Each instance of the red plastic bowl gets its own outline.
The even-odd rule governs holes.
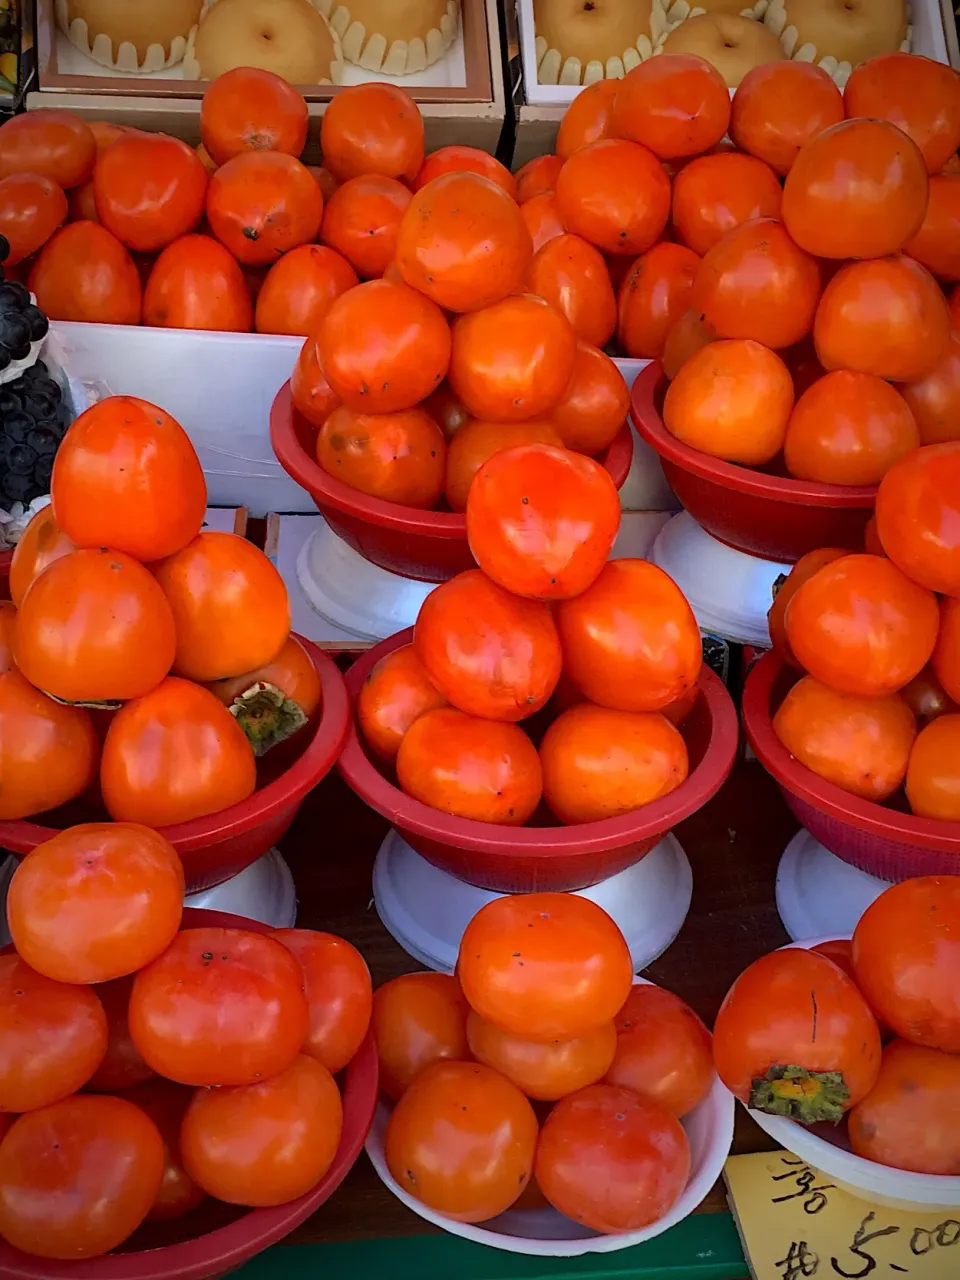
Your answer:
[[[183,863],[188,894],[211,888],[238,874],[269,850],[288,830],[304,798],[330,771],[344,745],[351,720],[350,706],[344,680],[332,659],[308,640],[298,636],[313,662],[321,681],[322,707],[320,718],[304,734],[305,742],[301,754],[279,777],[262,787],[246,800],[212,815],[159,829],[175,847]],[[57,829],[28,821],[0,821],[0,847],[22,856],[57,833]]]
[[[289,381],[278,392],[270,413],[271,443],[282,468],[310,495],[334,532],[366,559],[391,572],[424,582],[441,582],[476,566],[467,544],[465,515],[451,512],[422,511],[368,496],[332,478],[320,466],[313,455],[314,428],[294,409]],[[618,489],[624,484],[632,461],[633,439],[627,423],[599,460],[612,477]]]
[[[876,487],[826,485],[784,478],[722,461],[683,444],[666,429],[659,411],[668,383],[659,361],[649,365],[636,377],[631,394],[631,417],[641,437],[659,454],[666,479],[681,503],[708,533],[735,549],[775,562],[792,563],[809,551],[830,545],[862,551],[866,525],[873,511]]]
[[[892,882],[925,875],[955,875],[960,873],[960,824],[915,817],[859,798],[822,778],[795,759],[777,739],[771,720],[787,692],[800,676],[768,653],[753,666],[745,684],[742,702],[743,719],[747,737],[759,761],[779,784],[785,800],[799,822],[828,850],[846,862],[870,874]]]
[[[0,554],[0,600],[9,599],[9,572],[13,554],[13,551],[2,551]]]
[[[691,771],[685,782],[668,796],[620,817],[572,826],[515,827],[464,819],[444,813],[406,795],[381,771],[381,766],[366,750],[353,723],[338,767],[351,788],[372,808],[389,819],[405,840],[430,862],[466,882],[497,892],[572,891],[592,886],[638,862],[672,827],[704,806],[719,789],[732,769],[738,742],[737,716],[732,701],[720,679],[704,666],[700,680],[700,698],[681,729],[689,750]],[[378,660],[412,639],[412,628],[388,638],[357,661],[347,673],[346,684],[354,701],[367,675]]]
[[[360,1155],[372,1124],[378,1093],[378,1064],[373,1035],[369,1033],[341,1079],[343,1110],[342,1134],[334,1162],[323,1179],[307,1194],[282,1206],[265,1209],[241,1209],[206,1200],[188,1216],[170,1222],[146,1225],[118,1251],[104,1256],[75,1262],[50,1260],[27,1255],[0,1240],[0,1276],[7,1280],[204,1280],[226,1274],[291,1233],[334,1194]],[[186,908],[181,927],[221,926],[268,934],[272,927],[243,917],[212,911]]]

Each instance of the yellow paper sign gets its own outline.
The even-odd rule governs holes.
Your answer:
[[[960,1280],[960,1207],[953,1213],[909,1213],[872,1204],[838,1188],[828,1177],[786,1151],[730,1157],[724,1169],[730,1203],[754,1280],[901,1280]]]

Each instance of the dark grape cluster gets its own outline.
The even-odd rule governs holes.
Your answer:
[[[55,454],[71,420],[70,407],[63,402],[58,382],[51,378],[43,361],[38,361],[19,378],[0,386],[0,507],[9,509],[14,502],[28,503],[50,491],[50,480]]]
[[[6,281],[3,267],[0,265],[0,373],[13,361],[25,359],[29,355],[31,343],[42,340],[48,330],[48,320],[41,310],[31,303],[30,294],[24,285],[15,281]],[[9,242],[0,234],[0,264],[9,256]]]

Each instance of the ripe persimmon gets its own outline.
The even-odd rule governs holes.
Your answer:
[[[933,658],[933,667],[936,675],[946,694],[960,706],[960,601],[955,597],[944,597],[940,602],[941,618],[939,635]]]
[[[575,96],[564,113],[558,129],[556,144],[556,155],[565,160],[584,146],[614,136],[613,105],[620,85],[616,80],[603,78],[583,87]]]
[[[664,241],[657,244],[636,260],[620,286],[618,302],[618,341],[629,358],[655,359],[662,355],[668,332],[680,319],[689,306],[695,277],[701,260],[693,250],[685,246]]]
[[[666,225],[670,209],[670,182],[653,152],[635,142],[617,139],[595,142],[574,153],[566,162],[558,177],[555,194],[559,215],[568,231],[578,235],[608,254],[635,255],[645,252],[656,242]]]
[[[100,222],[133,252],[155,253],[181,236],[193,231],[203,216],[208,182],[207,173],[194,150],[180,139],[164,135],[131,130],[123,133],[99,157],[94,173],[94,193]]]
[[[371,82],[341,88],[327,105],[321,120],[320,141],[325,166],[340,183],[361,175],[376,174],[413,182],[424,159],[424,127],[419,108],[406,91],[392,84]]]
[[[471,417],[450,389],[448,384],[445,380],[422,404],[423,409],[438,423],[448,443]]]
[[[52,320],[135,325],[140,324],[142,288],[139,272],[127,249],[112,233],[98,223],[84,220],[70,223],[54,233],[37,255],[29,276],[29,289],[36,297],[38,306]]]
[[[257,295],[255,321],[256,332],[307,336],[314,335],[333,302],[344,293],[359,283],[356,272],[351,264],[338,252],[324,245],[304,244],[288,252],[270,268]]]
[[[350,487],[383,500],[414,508],[429,509],[436,505],[443,491],[445,471],[446,445],[441,429],[425,410],[414,408],[382,414],[361,413],[342,405],[332,411],[321,426],[317,441],[317,460],[327,473]]]
[[[11,267],[38,251],[68,217],[68,202],[64,192],[50,179],[37,174],[10,174],[0,181],[0,224],[10,247],[6,263]]]
[[[306,337],[291,376],[291,394],[295,408],[313,427],[320,427],[329,415],[341,402],[329,384],[319,362],[315,337]]]
[[[717,332],[706,324],[701,315],[691,306],[666,331],[661,358],[664,372],[668,379],[672,380],[687,361],[703,347],[718,340]]]
[[[240,66],[219,75],[206,89],[201,102],[200,121],[201,143],[217,167],[244,151],[277,151],[296,157],[301,155],[306,141],[309,115],[306,101],[300,92],[281,77],[267,70],[250,66]]]
[[[13,648],[17,611],[12,602],[8,600],[0,600],[0,676],[15,668]]]
[[[641,143],[663,159],[694,156],[706,151],[724,138],[730,119],[730,96],[724,79],[710,63],[692,53],[650,59],[633,68],[621,82],[614,101],[614,126],[618,136]]]
[[[735,152],[719,152],[694,159],[682,168],[674,180],[671,218],[672,224],[680,240],[700,256],[706,254],[726,233],[752,219],[779,217],[782,195],[780,184],[773,170],[760,159]]]
[[[180,237],[167,246],[154,263],[145,287],[143,301],[143,324],[156,327],[249,332],[253,326],[253,305],[250,292],[240,266],[224,246],[210,236],[191,234]]]
[[[750,69],[740,82],[733,97],[729,135],[740,149],[764,161],[783,177],[789,172],[801,147],[828,127],[843,121],[844,107],[841,93],[828,73],[812,63],[793,60],[785,60],[758,65]]]
[[[564,162],[564,158],[558,154],[537,156],[515,172],[516,186],[516,200],[521,204],[538,195],[554,192],[557,177]]]
[[[906,775],[906,793],[912,812],[919,817],[941,821],[960,822],[960,713],[941,715],[921,730],[913,746]]]
[[[78,548],[57,525],[52,504],[48,504],[37,512],[27,526],[14,550],[9,571],[9,586],[11,601],[18,608],[31,584],[50,563]]]
[[[513,174],[490,153],[475,147],[455,144],[440,148],[426,157],[417,175],[413,185],[415,191],[419,190],[429,182],[447,173],[454,172],[471,172],[487,178],[503,189],[505,193],[515,200],[517,195],[517,183]]]
[[[207,219],[213,233],[241,263],[252,266],[271,265],[291,249],[315,240],[322,222],[323,197],[316,181],[301,162],[281,152],[243,152],[219,168],[210,178],[206,207]]]
[[[933,274],[942,280],[953,281],[960,280],[960,174],[947,176],[935,175],[930,178],[929,199],[924,219],[917,233],[904,244],[902,252],[921,263]]]
[[[960,147],[960,80],[947,64],[914,54],[893,52],[873,57],[855,67],[844,88],[844,103],[847,116],[884,120],[900,129],[920,148],[930,174],[937,174]]]
[[[959,709],[946,692],[936,673],[935,667],[936,655],[944,640],[945,617],[944,606],[950,602],[948,597],[941,604],[941,627],[937,648],[931,661],[919,674],[900,691],[898,695],[908,705],[915,716],[920,728],[947,713],[955,713]]]
[[[0,795],[0,821],[18,820],[55,809],[82,794],[96,777],[99,758],[99,742],[89,713],[82,708],[62,705],[33,686],[18,670],[0,671],[0,769],[5,783]]]
[[[960,441],[924,446],[902,460],[889,470],[878,489],[876,505],[877,531],[885,552],[905,574],[928,589],[951,596],[960,596]]]
[[[412,197],[409,189],[396,179],[375,175],[367,175],[344,182],[325,205],[320,237],[322,243],[337,251],[362,279],[380,278],[395,256],[400,223]]]
[[[313,661],[298,638],[292,633],[275,658],[255,670],[230,678],[208,682],[205,686],[229,709],[243,729],[257,757],[290,737],[312,719],[320,707],[322,696],[320,679]]]
[[[357,722],[364,740],[371,750],[382,759],[394,761],[403,739],[411,726],[421,715],[448,704],[446,699],[430,680],[411,643],[394,650],[379,660],[365,678],[357,700]]]
[[[97,145],[93,132],[86,122],[71,112],[55,108],[44,108],[8,118],[0,129],[0,179],[15,173],[35,173],[50,179],[65,190],[80,185],[92,174],[97,158]]]
[[[535,253],[526,277],[525,286],[530,293],[540,297],[566,316],[578,339],[602,348],[613,335],[617,322],[617,304],[606,263],[598,249],[577,235],[564,234],[550,239]]]
[[[778,587],[774,587],[775,593],[772,605],[768,611],[767,619],[772,648],[781,660],[796,668],[801,669],[791,650],[785,629],[785,618],[787,606],[798,589],[824,566],[849,554],[847,550],[830,547],[815,549],[800,557]]]
[[[550,240],[565,233],[565,228],[559,213],[555,192],[551,192],[533,197],[520,206],[521,216],[530,234],[534,253]]]
[[[711,1091],[715,1078],[711,1034],[690,1006],[666,989],[650,984],[637,984],[614,1020],[617,1038],[615,1056],[605,1078],[607,1083],[632,1089],[680,1119],[690,1113]]]
[[[567,448],[590,455],[596,455],[609,446],[622,427],[629,411],[630,397],[623,375],[612,359],[599,349],[584,342],[578,342],[570,379],[561,399],[550,412],[550,420]]]
[[[466,512],[468,492],[474,477],[482,465],[496,453],[522,445],[533,444],[545,444],[560,447],[565,444],[553,423],[545,420],[531,420],[514,423],[493,423],[469,417],[452,438],[447,451],[446,474],[444,490],[447,501],[453,511]]]

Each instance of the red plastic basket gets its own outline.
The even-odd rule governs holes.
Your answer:
[[[768,653],[753,666],[745,684],[742,706],[745,731],[756,756],[780,786],[786,802],[800,823],[827,849],[845,862],[891,883],[918,876],[960,874],[960,823],[936,821],[898,812],[860,798],[823,779],[794,758],[778,740],[771,719],[788,691],[800,676]]]
[[[862,551],[866,525],[873,509],[877,487],[827,485],[784,478],[722,461],[683,444],[666,429],[659,411],[668,383],[659,361],[649,365],[636,377],[631,394],[631,416],[641,437],[659,454],[666,478],[681,504],[709,534],[736,549],[775,562],[792,563],[809,551],[830,545]]]
[[[0,554],[0,600],[9,599],[9,572],[13,554],[13,551],[2,551]]]
[[[294,1201],[274,1208],[245,1210],[205,1201],[187,1217],[165,1223],[147,1224],[119,1251],[100,1257],[74,1262],[50,1260],[27,1255],[0,1240],[0,1276],[5,1280],[205,1280],[228,1273],[289,1234],[332,1196],[360,1155],[372,1124],[378,1093],[378,1060],[372,1033],[368,1035],[341,1078],[343,1121],[340,1143],[331,1169],[311,1191]],[[271,933],[271,926],[231,914],[186,908],[181,928],[212,926],[241,929],[261,933]],[[220,1226],[225,1214],[234,1219]]]
[[[691,770],[685,782],[668,796],[620,817],[572,826],[517,827],[486,823],[448,815],[408,796],[381,772],[381,766],[368,754],[353,724],[338,767],[351,788],[372,808],[389,819],[406,841],[430,862],[466,882],[497,892],[572,891],[592,886],[638,862],[672,827],[704,806],[728,777],[736,755],[738,730],[734,705],[720,679],[704,666],[700,680],[700,698],[681,729],[689,750]],[[412,639],[412,628],[387,639],[355,662],[345,677],[351,697],[355,700],[368,673],[378,660]]]
[[[288,830],[305,796],[329,773],[346,740],[351,718],[349,700],[342,675],[331,658],[308,640],[298,637],[313,662],[321,683],[322,702],[320,718],[303,733],[305,741],[300,754],[278,778],[267,783],[246,800],[212,815],[160,829],[162,834],[174,845],[184,865],[187,892],[192,893],[213,887],[239,873],[269,850]],[[28,821],[0,821],[0,847],[22,856],[57,833],[57,829]]]
[[[289,382],[282,387],[274,400],[269,421],[273,450],[284,469],[311,497],[334,532],[366,559],[391,572],[424,582],[440,582],[476,566],[467,544],[464,514],[419,510],[366,495],[330,477],[315,460],[313,446],[316,430],[294,409]],[[624,484],[632,462],[633,438],[627,423],[599,460],[612,477],[618,489]]]

